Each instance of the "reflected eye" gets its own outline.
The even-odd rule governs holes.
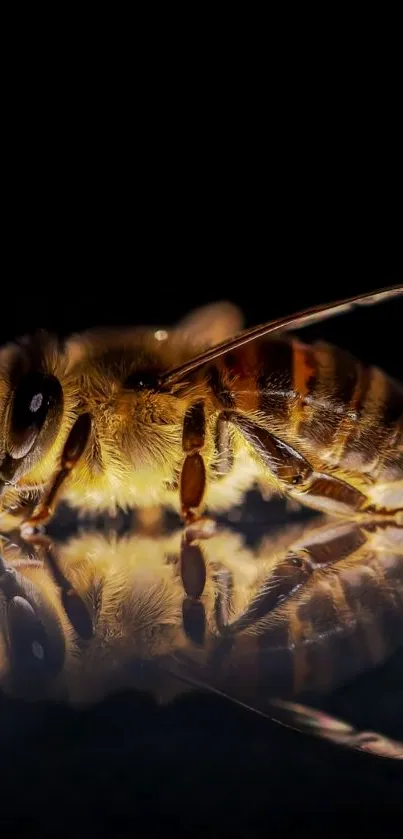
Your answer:
[[[31,449],[51,409],[62,404],[62,390],[59,381],[53,376],[40,373],[28,373],[21,380],[17,388],[12,409],[10,429],[10,440],[9,453],[14,459],[19,459],[25,456]]]
[[[43,667],[46,647],[46,636],[43,626],[36,616],[34,609],[28,601],[20,596],[16,596],[8,603],[7,614],[7,625],[10,647],[12,651],[13,662],[15,661],[19,669],[28,671],[34,667]]]
[[[64,633],[57,614],[51,604],[43,597],[41,592],[32,582],[10,565],[0,555],[0,591],[2,604],[1,613],[1,628],[6,644],[10,666],[10,679],[14,687],[19,687],[28,690],[28,684],[35,688],[58,673],[63,666],[65,657],[65,642]]]

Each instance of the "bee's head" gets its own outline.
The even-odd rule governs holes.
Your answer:
[[[21,344],[6,348],[0,352],[0,494],[19,484],[22,478],[32,471],[47,454],[59,430],[63,414],[63,391],[59,378],[55,373],[52,354],[49,350],[33,351],[33,345],[25,346]]]
[[[47,697],[52,691],[55,680],[64,665],[66,646],[63,627],[54,604],[44,591],[30,579],[0,557],[0,612],[1,676],[2,687],[8,692],[26,699],[35,699]]]

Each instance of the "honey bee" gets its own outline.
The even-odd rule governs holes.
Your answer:
[[[182,532],[151,538],[132,534],[125,538],[92,532],[71,539],[67,544],[55,546],[46,537],[32,557],[11,539],[4,539],[0,568],[0,685],[5,691],[28,698],[60,698],[77,706],[98,701],[113,692],[129,688],[151,692],[159,702],[167,703],[188,689],[208,689],[297,728],[305,729],[315,723],[315,732],[344,743],[358,737],[348,728],[325,726],[315,711],[293,704],[318,694],[325,694],[370,668],[378,666],[403,644],[403,529],[393,524],[363,524],[330,520],[285,528],[284,532],[263,541],[253,552],[237,533],[222,529],[202,545],[207,581],[198,602],[204,614],[205,631],[200,645],[189,638],[184,626],[181,569]],[[390,747],[378,742],[377,753]],[[367,736],[361,744],[369,750],[369,741]]]
[[[403,293],[403,285],[387,290],[316,308],[242,332],[240,312],[229,304],[218,304],[196,311],[170,332],[140,328],[90,331],[63,343],[42,333],[7,346],[0,351],[0,479],[2,526],[6,530],[10,512],[29,521],[46,521],[53,509],[57,495],[80,510],[100,511],[161,505],[180,510],[187,524],[195,521],[204,505],[213,512],[230,508],[256,480],[328,514],[354,515],[362,511],[396,511],[402,509],[403,475],[403,388],[375,368],[366,368],[344,351],[321,344],[307,346],[281,333],[348,310],[355,305],[377,303]],[[35,515],[27,514],[28,506],[39,505]]]
[[[113,511],[118,507],[171,507],[180,512],[186,526],[182,546],[181,573],[186,595],[183,612],[189,638],[199,638],[203,616],[199,603],[207,579],[203,556],[197,542],[213,533],[213,522],[202,515],[204,507],[212,513],[230,508],[255,482],[323,512],[344,518],[401,521],[403,514],[403,387],[375,368],[368,368],[343,351],[321,344],[309,346],[282,333],[348,310],[355,305],[373,304],[403,294],[403,285],[314,308],[242,332],[239,312],[229,304],[218,304],[192,314],[170,333],[151,329],[95,330],[69,339],[63,344],[47,335],[22,340],[0,351],[0,528],[4,533],[20,520],[27,535],[49,520],[60,498],[82,511]]]

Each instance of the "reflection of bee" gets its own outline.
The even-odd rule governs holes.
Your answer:
[[[188,527],[181,558],[182,583],[188,596],[183,609],[188,636],[197,637],[203,617],[199,602],[206,578],[202,552],[190,542],[211,532],[210,523],[199,516],[204,503],[213,511],[229,507],[256,480],[322,511],[347,517],[377,516],[400,520],[403,514],[403,389],[375,368],[367,368],[344,352],[320,344],[310,347],[289,339],[274,340],[272,334],[348,310],[355,303],[374,303],[403,293],[403,286],[314,309],[264,325],[231,338],[241,325],[237,311],[225,303],[194,314],[169,335],[158,330],[91,332],[68,341],[62,349],[52,338],[31,339],[5,348],[0,354],[0,478],[3,492],[1,525],[4,531],[25,515],[32,526],[49,518],[58,495],[82,510],[114,509],[118,505],[131,507],[161,504],[179,508]],[[28,509],[40,501],[33,516]]]
[[[403,621],[403,529],[394,525],[376,526],[337,522],[285,534],[262,545],[256,553],[246,548],[237,534],[219,531],[202,547],[208,576],[200,601],[206,628],[203,643],[194,643],[184,630],[182,618],[183,591],[180,570],[181,533],[155,539],[139,536],[121,539],[92,534],[81,536],[55,551],[45,539],[42,552],[30,559],[16,547],[5,541],[0,580],[0,677],[4,688],[24,694],[62,696],[75,703],[93,701],[113,691],[127,687],[145,688],[164,700],[182,692],[180,679],[219,690],[256,707],[266,707],[269,696],[292,698],[314,691],[325,692],[388,658],[402,643]]]

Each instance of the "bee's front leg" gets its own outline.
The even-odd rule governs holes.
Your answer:
[[[49,571],[54,581],[60,592],[61,603],[72,627],[79,638],[86,641],[90,640],[94,633],[94,628],[92,618],[86,603],[76,590],[64,573],[59,564],[58,557],[51,538],[37,532],[33,532],[25,537],[26,543],[33,546],[37,554],[42,560]]]
[[[87,445],[91,431],[91,415],[86,413],[79,416],[72,427],[63,448],[59,469],[56,472],[44,497],[31,516],[25,519],[21,526],[21,531],[24,538],[41,526],[47,523],[52,516],[55,508],[60,488],[82,455]]]
[[[215,531],[215,524],[213,520],[199,515],[206,487],[206,469],[201,451],[205,443],[205,415],[204,404],[201,399],[193,405],[186,413],[183,427],[182,446],[185,456],[181,474],[180,489],[181,514],[186,526],[184,537],[188,544],[197,539],[211,537]]]

